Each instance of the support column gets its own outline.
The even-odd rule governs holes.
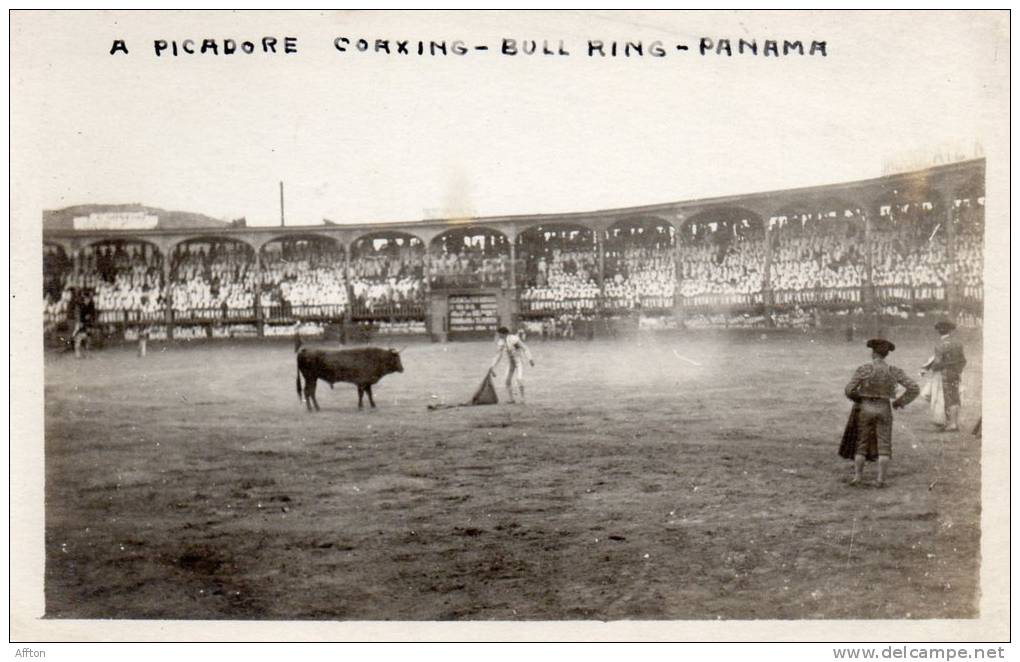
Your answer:
[[[770,218],[763,218],[764,228],[765,254],[764,259],[764,271],[762,276],[761,289],[764,307],[764,312],[767,326],[771,327],[775,327],[775,306],[774,295],[771,285],[772,247],[773,237]]]
[[[941,198],[945,208],[943,220],[946,230],[946,258],[948,262],[947,278],[944,289],[948,317],[955,322],[958,314],[959,294],[957,288],[956,251],[956,234],[954,209],[955,193],[951,188],[942,192]]]
[[[598,260],[598,276],[597,280],[599,288],[599,296],[596,308],[597,317],[602,320],[605,316],[605,288],[604,284],[605,266],[605,249],[604,244],[605,240],[604,231],[599,229],[594,229],[595,235]]]
[[[683,281],[682,270],[682,251],[681,232],[678,230],[674,235],[674,283],[675,287],[674,292],[673,310],[674,316],[682,314],[680,287]]]
[[[168,339],[174,338],[174,320],[173,305],[171,289],[171,269],[172,253],[168,252],[164,257],[162,264],[162,273],[164,297],[164,317]]]
[[[605,291],[604,285],[605,265],[605,247],[604,245],[605,239],[603,231],[599,230],[595,230],[596,236],[596,244],[598,260],[598,283],[600,291],[600,297],[604,297]]]
[[[354,292],[351,282],[351,272],[350,265],[351,253],[355,242],[351,242],[349,245],[344,247],[344,278],[348,299],[348,305],[341,321],[341,344],[347,344],[349,327],[353,322]]]
[[[862,303],[868,327],[867,332],[872,337],[878,334],[878,318],[874,284],[873,283],[873,250],[872,239],[873,225],[872,218],[873,214],[878,213],[878,207],[872,205],[871,207],[864,209],[865,229],[865,239],[864,243],[865,257],[865,271],[862,292]]]
[[[509,272],[510,284],[510,289],[516,290],[517,286],[516,275],[516,252],[515,241],[511,241],[509,246],[510,250],[510,268]]]
[[[264,330],[265,318],[261,303],[261,296],[263,284],[262,277],[261,248],[255,250],[255,291],[253,301],[257,332],[258,337],[264,337]]]
[[[519,317],[519,309],[518,290],[516,276],[516,239],[510,241],[510,267],[509,274],[510,284],[509,293],[504,295],[509,297],[508,305],[509,304],[511,328],[517,329]]]
[[[428,244],[423,242],[422,269],[424,306],[423,310],[427,334],[433,337],[437,332],[434,325],[432,315],[433,301],[431,285],[431,257]]]
[[[423,269],[422,273],[424,281],[424,290],[427,296],[431,291],[431,254],[427,245],[424,246],[423,259]]]

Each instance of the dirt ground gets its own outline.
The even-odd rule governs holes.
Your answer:
[[[527,372],[529,403],[427,411],[426,404],[468,400],[494,350],[491,342],[411,345],[404,353],[405,373],[387,376],[376,389],[377,411],[357,411],[354,386],[319,387],[320,414],[306,413],[295,392],[295,357],[290,343],[154,346],[143,360],[126,348],[104,350],[81,362],[62,352],[46,357],[46,605],[49,618],[418,620],[615,619],[963,618],[977,616],[980,525],[980,441],[967,434],[936,434],[920,399],[896,417],[890,487],[847,487],[850,465],[835,454],[850,404],[841,393],[855,366],[869,358],[861,340],[852,344],[802,335],[729,337],[705,334],[614,341],[532,342],[537,366]],[[969,431],[980,413],[980,347],[970,342],[962,418]],[[914,374],[931,352],[934,336],[899,337],[890,361]]]

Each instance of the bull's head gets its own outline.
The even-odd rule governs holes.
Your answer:
[[[392,372],[403,372],[403,368],[400,356],[400,350],[390,348],[389,353],[390,351],[390,360],[388,368]]]

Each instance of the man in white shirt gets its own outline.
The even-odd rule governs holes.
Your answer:
[[[497,340],[497,354],[489,368],[490,376],[495,377],[495,369],[505,354],[508,359],[509,367],[505,383],[508,391],[510,404],[516,402],[514,388],[515,382],[520,392],[520,402],[524,403],[525,395],[523,376],[523,363],[525,359],[534,367],[534,362],[529,350],[518,335],[510,333],[506,327],[500,326],[497,332],[499,336]]]

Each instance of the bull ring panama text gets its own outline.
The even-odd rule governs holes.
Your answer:
[[[701,37],[688,43],[680,42],[590,39],[580,44],[568,44],[565,40],[513,38],[504,37],[495,43],[475,43],[462,39],[405,39],[340,36],[333,38],[331,49],[336,55],[355,57],[361,55],[383,56],[462,57],[490,53],[513,57],[559,57],[578,56],[592,58],[664,58],[669,56],[694,55],[705,57],[754,57],[775,58],[799,56],[828,57],[828,41],[813,39]],[[157,58],[273,56],[291,56],[299,53],[299,39],[293,36],[265,36],[245,39],[208,37],[152,40],[152,52]],[[113,39],[110,55],[129,55],[130,51],[126,39]]]

